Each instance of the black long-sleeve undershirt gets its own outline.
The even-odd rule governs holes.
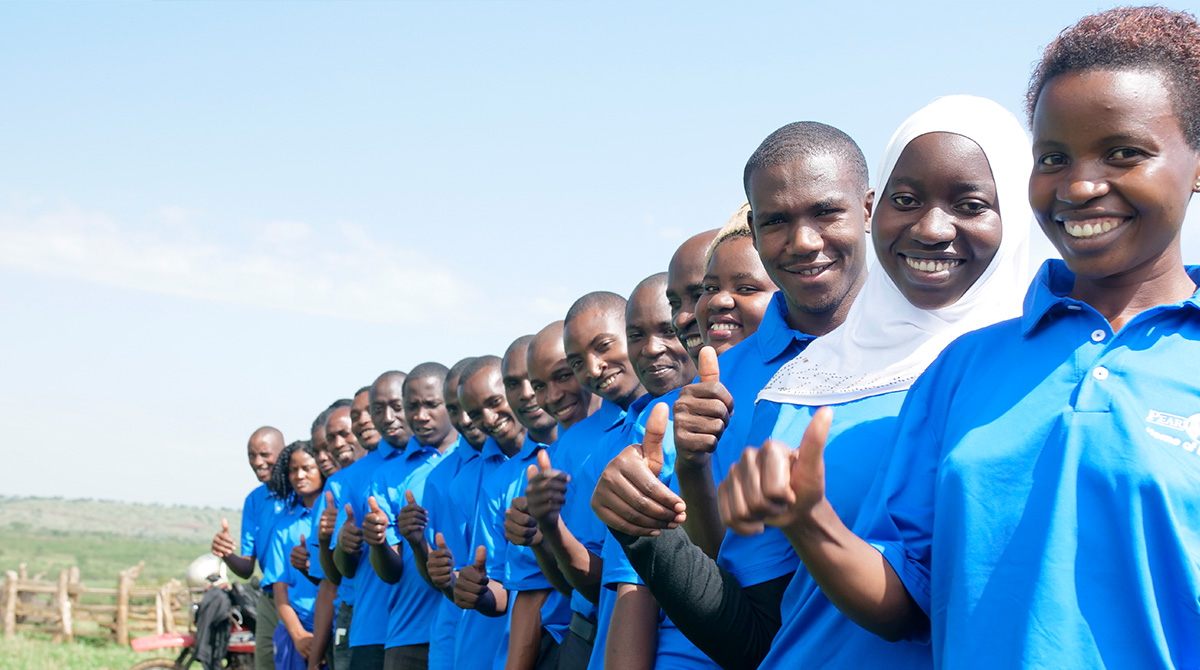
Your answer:
[[[793,573],[746,588],[693,543],[682,528],[664,530],[658,537],[636,537],[612,530],[633,566],[667,615],[687,638],[725,670],[752,670],[757,668],[768,652],[781,623],[780,604]]]

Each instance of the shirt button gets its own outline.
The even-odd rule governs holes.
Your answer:
[[[1100,342],[1104,340],[1106,336],[1106,332],[1101,329],[1097,329],[1092,333],[1091,338],[1094,342]]]
[[[1098,381],[1103,381],[1107,379],[1109,375],[1109,371],[1103,366],[1099,366],[1093,369],[1092,374],[1093,378]]]

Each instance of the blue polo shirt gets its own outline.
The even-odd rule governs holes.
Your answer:
[[[327,479],[323,492],[316,500],[313,506],[314,532],[306,535],[306,545],[310,555],[309,570],[309,575],[318,579],[327,579],[319,560],[320,548],[316,527],[322,514],[326,510],[325,491],[333,493],[335,507],[340,507],[344,502],[343,486],[349,467],[353,467],[356,463],[336,472]],[[335,610],[340,602],[352,607],[354,603],[354,595],[353,578],[342,576],[338,585],[334,604]]]
[[[265,484],[260,484],[247,495],[244,501],[242,512],[240,555],[255,558],[264,570],[270,536],[277,517],[285,513],[284,502],[271,496]]]
[[[620,431],[626,412],[617,405],[605,400],[597,411],[577,424],[559,440],[559,446],[552,458],[552,466],[570,475],[567,494],[560,516],[571,532],[587,549],[598,556],[602,554],[604,537],[608,532],[591,509],[591,497],[594,490],[594,480],[590,486],[586,484],[587,476],[584,472],[587,462],[597,453],[606,453],[611,449],[605,445],[612,439],[612,434]],[[589,619],[596,620],[597,607],[576,590],[571,596],[571,610]],[[597,636],[596,643],[600,645],[601,639]]]
[[[450,499],[450,493],[465,462],[479,457],[479,452],[460,436],[453,447],[444,454],[434,467],[426,480],[424,495],[420,502],[427,512],[426,541],[429,546],[436,548],[436,533],[442,533],[448,547],[455,557],[456,562],[467,556],[465,536],[466,518],[458,519]],[[449,598],[440,597],[436,615],[430,628],[430,643],[429,666],[432,670],[454,670],[454,647],[458,624],[464,613]]]
[[[369,548],[364,541],[360,554],[355,576],[355,602],[348,640],[350,647],[374,645],[382,645],[386,642],[388,605],[387,596],[390,587],[379,579],[369,562]],[[345,505],[350,504],[355,513],[355,523],[360,529],[363,519],[370,510],[366,500],[370,494],[372,478],[376,472],[385,462],[403,453],[382,439],[376,450],[369,453],[344,470],[343,485],[344,499],[337,500],[339,506],[336,527],[339,531],[347,519]],[[337,546],[338,531],[331,539],[331,549]]]
[[[601,589],[600,602],[597,609],[597,633],[588,667],[604,668],[606,642],[616,600],[617,585],[621,583],[642,584],[641,580],[611,532],[596,516],[590,506],[591,494],[588,499],[592,522],[602,535],[600,555],[602,559]],[[608,464],[629,445],[643,442],[645,425],[653,406],[665,402],[671,407],[679,392],[674,391],[660,398],[654,398],[648,392],[633,402],[621,421],[617,430],[609,432],[602,448],[586,461],[581,473],[581,487],[593,492],[601,474]],[[673,437],[664,436],[663,450],[664,464],[660,477],[673,475],[675,451]]]
[[[880,484],[882,505],[857,531],[883,553],[917,604],[929,615],[935,668],[1200,668],[1200,384],[1200,306],[1195,295],[1179,303],[1154,307],[1134,317],[1118,333],[1092,306],[1068,297],[1075,279],[1060,260],[1044,264],[1025,299],[1023,316],[968,334],[950,345],[912,388],[901,415],[891,463]],[[1188,268],[1192,282],[1200,282],[1200,269]]]
[[[782,599],[781,608],[782,626],[761,666],[765,670],[773,668],[817,667],[830,670],[855,670],[884,667],[896,670],[923,670],[933,667],[929,645],[907,642],[891,643],[869,632],[847,618],[830,602],[801,565],[796,571]],[[826,496],[839,518],[848,526],[854,526],[892,440],[898,415],[907,392],[900,391],[866,398],[834,406],[832,423],[824,451]],[[799,444],[816,408],[761,400],[755,408],[749,439],[751,445],[760,445],[769,438],[794,446]],[[764,550],[789,552],[791,561],[795,562],[796,554],[790,544],[780,548],[772,545]]]
[[[484,565],[490,578],[503,579],[503,561],[504,543],[497,543],[494,534],[480,531],[485,501],[490,494],[484,491],[485,483],[508,459],[495,440],[488,436],[479,457],[464,464],[451,496],[454,503],[470,520],[466,527],[466,549],[461,556],[455,552],[455,562],[458,569],[474,563],[475,549],[481,545],[487,548],[487,561]],[[500,617],[489,617],[475,610],[467,610],[459,624],[455,655],[455,667],[459,670],[492,670],[507,629],[507,614]]]
[[[527,438],[521,451],[497,469],[485,486],[485,491],[494,492],[484,501],[487,524],[483,527],[506,546],[500,579],[515,598],[517,592],[551,589],[540,611],[542,625],[557,642],[561,642],[569,625],[570,615],[569,600],[554,590],[542,572],[531,547],[506,543],[504,532],[505,515],[515,498],[524,496],[528,483],[527,470],[530,465],[535,465],[538,451],[546,450],[553,457],[557,444],[545,445]],[[493,563],[489,560],[489,575]]]
[[[424,497],[426,480],[442,454],[435,448],[423,445],[413,436],[402,453],[385,461],[375,473],[371,485],[371,494],[390,521],[386,534],[388,544],[398,549],[403,564],[400,579],[387,590],[388,614],[385,648],[429,643],[431,626],[442,596],[428,584],[420,574],[413,553],[406,540],[396,532],[395,520],[407,502],[405,492],[411,490],[418,504]],[[366,568],[371,569],[368,561]]]
[[[745,447],[751,444],[749,437],[757,395],[782,365],[799,355],[815,337],[791,329],[786,322],[787,308],[782,292],[776,292],[769,304],[758,330],[720,356],[721,381],[733,398],[734,410],[711,458],[714,477],[718,485],[727,476],[730,466],[739,460]],[[719,551],[717,562],[734,576],[743,587],[753,586],[788,574],[795,570],[799,562],[788,541],[777,528],[768,528],[764,533],[746,538],[728,530]]]
[[[318,587],[291,565],[289,559],[291,550],[299,544],[301,534],[307,536],[312,532],[313,520],[312,509],[297,503],[287,507],[277,520],[267,545],[268,558],[262,581],[271,584],[278,582],[288,584],[288,601],[296,613],[305,630],[312,632],[314,624],[314,608]]]

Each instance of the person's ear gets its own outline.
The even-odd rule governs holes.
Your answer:
[[[871,230],[871,220],[873,212],[873,208],[875,197],[875,191],[872,189],[868,189],[864,196],[863,204],[865,224],[865,233],[870,236]]]
[[[759,247],[757,231],[754,222],[754,214],[752,209],[747,212],[747,224],[751,233],[752,245],[756,252],[758,251]]]

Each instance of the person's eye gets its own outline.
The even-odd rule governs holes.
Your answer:
[[[1129,161],[1138,158],[1145,154],[1141,151],[1130,147],[1118,147],[1110,152],[1109,156],[1110,160],[1119,161]]]
[[[761,292],[761,287],[752,285],[741,285],[738,289],[739,292],[745,294],[750,294],[754,293]]]
[[[1038,166],[1042,168],[1055,168],[1064,166],[1066,163],[1066,158],[1064,154],[1060,153],[1050,153],[1040,156],[1037,160]]]
[[[981,214],[991,209],[991,207],[985,202],[978,200],[967,200],[958,204],[957,208],[962,211],[970,215],[976,215]]]
[[[719,292],[719,286],[712,284],[706,284],[703,288],[703,293],[708,294],[713,294]]]
[[[907,210],[918,208],[920,204],[918,200],[910,195],[904,194],[894,194],[891,199],[895,206],[900,209]]]

